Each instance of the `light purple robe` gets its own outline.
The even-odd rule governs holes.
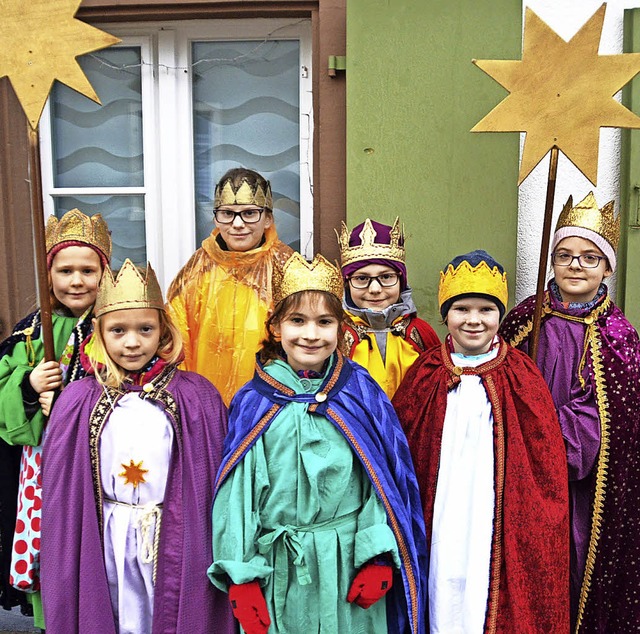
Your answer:
[[[118,391],[109,389],[109,398],[94,378],[90,377],[66,387],[53,410],[43,454],[43,494],[41,572],[43,583],[43,603],[48,634],[75,634],[86,633],[115,634],[118,630],[112,609],[103,553],[102,532],[102,490],[99,476],[98,449],[100,433],[111,411],[110,400],[117,403]],[[206,572],[212,558],[210,510],[215,476],[219,465],[226,428],[226,412],[219,394],[208,381],[199,375],[168,368],[152,381],[155,388],[146,396],[162,408],[173,424],[175,436],[164,499],[153,612],[152,634],[230,634],[236,630],[227,596],[210,585]],[[140,392],[141,386],[129,386],[129,390]]]

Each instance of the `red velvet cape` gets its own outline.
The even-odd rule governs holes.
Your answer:
[[[525,354],[500,341],[500,349],[496,358],[476,368],[455,368],[445,343],[422,354],[409,371],[392,401],[408,439],[420,487],[428,543],[430,547],[434,504],[448,391],[456,386],[462,374],[479,374],[492,406],[494,421],[494,471],[495,505],[489,593],[484,632],[546,632],[557,634],[569,631],[569,540],[567,467],[563,441],[553,402],[547,386],[534,363]]]

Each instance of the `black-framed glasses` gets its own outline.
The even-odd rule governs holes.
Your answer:
[[[350,283],[353,288],[361,290],[369,288],[370,285],[373,280],[377,281],[380,286],[386,288],[395,286],[398,282],[399,276],[397,273],[385,273],[377,276],[355,275],[348,278]]]
[[[583,268],[597,268],[602,260],[607,258],[604,256],[600,256],[593,254],[585,254],[575,255],[565,252],[560,252],[551,254],[553,264],[558,266],[567,267],[573,264],[574,260],[578,260],[579,265]]]
[[[218,209],[214,211],[214,216],[217,222],[221,224],[232,224],[237,216],[240,216],[241,220],[246,224],[253,224],[259,221],[263,212],[265,211],[264,208],[256,208],[252,209],[247,209],[240,211],[235,211],[223,209]]]

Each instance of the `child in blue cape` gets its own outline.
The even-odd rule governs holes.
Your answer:
[[[368,372],[340,352],[344,314],[341,304],[343,288],[340,272],[319,255],[310,265],[296,253],[287,262],[275,286],[275,310],[267,322],[268,338],[263,344],[253,380],[241,389],[232,401],[224,456],[217,479],[213,515],[213,563],[208,571],[213,584],[227,592],[243,631],[249,634],[289,632],[422,632],[425,595],[426,545],[418,490],[407,443],[389,400]]]

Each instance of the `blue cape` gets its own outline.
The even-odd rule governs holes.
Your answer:
[[[424,523],[417,481],[407,441],[390,402],[382,390],[365,369],[338,353],[333,358],[325,380],[317,393],[297,394],[265,373],[258,361],[253,379],[236,394],[230,405],[228,434],[225,440],[222,463],[216,479],[216,491],[257,440],[266,430],[286,404],[293,401],[309,403],[309,411],[323,416],[341,432],[359,459],[387,513],[388,523],[395,535],[402,564],[403,585],[395,584],[387,597],[387,613],[389,632],[418,634],[425,631],[427,553]]]

